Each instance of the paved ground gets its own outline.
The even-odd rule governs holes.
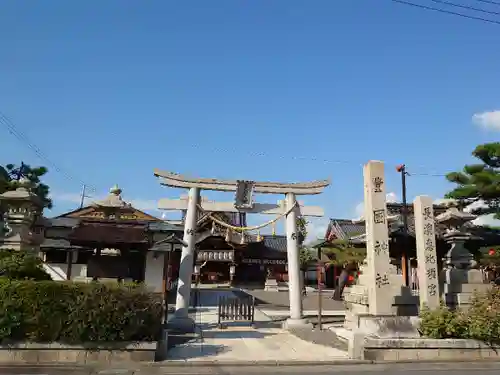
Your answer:
[[[268,316],[262,313],[259,309],[255,309],[255,318],[256,326],[252,327],[247,323],[239,324],[229,323],[228,328],[222,330],[217,328],[217,309],[216,304],[219,297],[235,295],[228,289],[213,289],[211,290],[202,290],[200,294],[200,308],[193,318],[202,332],[202,336],[183,344],[177,345],[169,350],[168,355],[169,361],[189,363],[211,360],[222,362],[237,362],[246,361],[255,362],[304,361],[323,362],[338,359],[343,360],[347,359],[347,352],[333,345],[324,345],[329,338],[321,339],[315,336],[307,335],[307,331],[295,334],[277,327]],[[334,336],[334,332],[326,331],[326,335]]]
[[[144,367],[140,368],[123,366],[119,367],[110,367],[102,370],[90,369],[77,369],[67,368],[61,369],[37,367],[33,368],[0,368],[0,375],[42,374],[53,375],[89,375],[93,374],[106,375],[193,375],[197,374],[204,375],[248,375],[259,374],[263,375],[280,374],[308,374],[325,375],[334,373],[356,375],[368,374],[379,375],[473,375],[495,375],[500,373],[500,363],[466,363],[444,364],[427,364],[411,363],[413,364],[357,365],[303,366],[240,366],[236,367],[222,366],[182,366]]]
[[[251,295],[255,297],[256,306],[263,309],[284,310],[289,310],[289,297],[288,292],[274,292],[259,290],[241,290],[234,293],[240,296]],[[336,301],[331,298],[331,293],[322,293],[322,306],[323,310],[338,311],[342,311],[345,309],[342,301]],[[309,292],[303,299],[303,306],[304,310],[318,310],[318,292]]]
[[[338,349],[344,351],[348,350],[346,342],[339,339],[334,331],[327,329],[319,331],[306,328],[295,328],[288,331],[302,340],[312,343]]]

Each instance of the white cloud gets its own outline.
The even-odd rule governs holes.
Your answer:
[[[308,236],[305,242],[310,242],[319,239],[323,239],[325,236],[329,221],[324,218],[309,218],[307,228]]]
[[[472,122],[476,125],[488,130],[500,131],[500,110],[493,111],[488,111],[480,113],[477,113],[472,116]]]
[[[364,216],[364,202],[359,202],[355,207],[355,219],[358,219]],[[399,201],[397,194],[394,192],[390,192],[386,194],[386,202],[389,203],[395,203]]]
[[[440,199],[435,199],[433,202],[434,205],[449,205],[456,201],[455,200],[446,198],[438,198]]]
[[[133,207],[143,211],[151,211],[158,210],[158,203],[156,200],[134,199],[129,199],[123,198],[126,202],[131,204]],[[81,202],[81,194],[75,193],[63,193],[53,192],[51,194],[51,198],[55,203],[60,202],[73,203],[79,205]],[[85,199],[85,206],[92,202],[102,200],[107,196],[99,195],[101,196],[94,196]]]

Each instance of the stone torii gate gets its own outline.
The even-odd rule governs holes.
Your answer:
[[[304,207],[296,201],[296,195],[309,195],[320,194],[330,184],[329,180],[316,181],[305,183],[288,183],[260,182],[237,180],[227,180],[200,178],[192,178],[173,173],[155,169],[154,173],[159,179],[161,184],[169,187],[189,189],[188,199],[160,199],[159,204],[159,209],[166,210],[186,210],[184,233],[184,241],[186,246],[182,248],[176,304],[175,316],[171,324],[185,330],[194,328],[194,323],[188,316],[188,310],[190,298],[195,245],[196,224],[199,210],[214,212],[252,213],[286,216],[287,253],[288,263],[290,309],[290,316],[285,325],[289,327],[308,324],[303,316],[302,303],[297,225],[297,216],[311,216],[322,217],[324,213],[322,207]],[[201,200],[200,195],[201,190],[206,190],[226,192],[235,192],[235,202],[206,202]],[[270,194],[285,194],[285,201],[275,204],[253,203],[253,193]]]

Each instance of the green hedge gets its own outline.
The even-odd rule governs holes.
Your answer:
[[[420,315],[421,319],[420,329],[423,336],[427,337],[440,339],[447,338],[457,338],[478,340],[492,344],[500,344],[500,287],[495,286],[487,292],[475,295],[469,309],[465,310],[451,310],[444,306],[434,310],[423,310]]]
[[[162,302],[160,297],[141,288],[97,283],[81,283],[46,281],[33,281],[1,280],[0,285],[0,343],[24,341],[75,343],[121,341],[155,341],[160,330],[162,313]]]

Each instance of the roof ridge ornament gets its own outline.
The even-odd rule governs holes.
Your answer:
[[[109,193],[105,199],[98,201],[93,202],[93,206],[112,208],[129,208],[133,206],[131,204],[124,201],[121,196],[122,190],[116,183],[110,188]]]

